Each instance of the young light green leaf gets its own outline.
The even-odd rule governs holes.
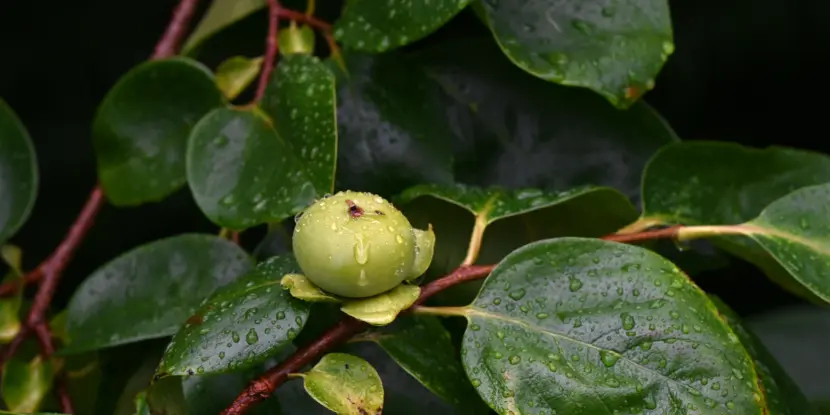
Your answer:
[[[13,110],[8,106],[4,100],[0,99],[0,171],[4,172],[0,176],[0,210],[0,245],[13,235],[28,218],[36,198],[39,178],[37,161],[33,144],[27,131]]]
[[[359,357],[342,353],[331,353],[326,355],[308,372],[303,375],[304,386],[309,395],[322,405],[339,415],[352,415],[381,414],[384,400],[384,394],[382,382],[375,369],[367,362]]]
[[[27,362],[15,357],[6,362],[3,368],[1,392],[4,403],[10,411],[18,413],[31,413],[37,411],[46,395],[50,391],[53,374],[51,364],[40,356],[35,356],[32,360]]]
[[[393,322],[400,312],[410,307],[418,298],[420,294],[420,287],[415,285],[401,284],[387,292],[368,298],[356,300],[347,300],[341,308],[341,311],[355,318],[376,326],[382,326]]]
[[[305,301],[312,302],[320,302],[341,303],[343,299],[325,292],[311,282],[308,278],[301,274],[285,274],[280,281],[281,286],[289,291],[292,297]]]
[[[22,303],[22,297],[23,291],[22,289],[9,298],[4,298],[0,299],[0,344],[7,344],[17,335],[21,327],[20,314],[20,310]],[[21,276],[14,271],[10,271],[3,280],[3,283],[8,283],[16,281],[22,283]]]
[[[398,319],[393,323],[381,329],[378,329],[356,339],[375,342],[410,375],[439,397],[465,414],[480,413],[486,408],[471,387],[458,358],[456,348],[452,343],[449,333],[437,318],[430,316],[408,315]]]
[[[670,262],[644,248],[594,239],[568,237],[541,241],[524,246],[508,255],[486,280],[473,304],[455,311],[466,316],[470,322],[463,339],[462,361],[469,377],[483,399],[500,414],[546,411],[560,413],[604,413],[613,408],[622,413],[682,413],[692,407],[700,415],[733,413],[761,415],[764,404],[752,360],[705,294]]]
[[[519,67],[537,77],[564,85],[588,88],[600,94],[617,107],[627,108],[655,85],[653,81],[668,58],[675,50],[669,6],[667,0],[644,0],[639,2],[611,3],[596,1],[569,3],[558,0],[541,0],[528,3],[520,0],[481,1],[486,24],[490,28],[503,52]]]
[[[337,155],[338,140],[335,89],[335,75],[317,57],[304,55],[292,55],[282,58],[267,89],[261,105],[264,111],[272,118],[278,134],[289,143],[295,154],[304,165],[309,179],[317,190],[319,196],[333,192]]]
[[[197,204],[209,219],[218,225],[237,230],[242,230],[267,222],[277,222],[301,210],[313,200],[317,193],[302,164],[291,152],[291,147],[276,132],[268,119],[254,111],[226,108],[220,108],[205,115],[192,130],[187,152],[187,175],[189,184]]]
[[[197,61],[176,57],[167,59],[148,61],[133,68],[109,91],[99,107],[92,126],[92,136],[96,154],[99,179],[109,201],[118,206],[130,206],[160,200],[177,190],[185,184],[185,153],[189,133],[199,118],[212,109],[223,106],[223,98],[209,70]]]
[[[279,35],[279,51],[281,55],[285,56],[297,54],[308,55],[313,55],[315,46],[315,33],[313,29],[307,25],[298,26],[296,22],[292,20],[286,28],[280,30]]]
[[[184,44],[182,54],[190,55],[203,41],[229,26],[259,10],[266,7],[266,0],[213,0],[210,6],[202,18]]]
[[[354,50],[377,53],[388,51],[422,39],[442,26],[467,6],[470,0],[411,0],[407,1],[389,0],[353,0],[345,7],[341,16],[334,26],[334,37],[349,48]]]
[[[184,234],[155,241],[136,248],[103,265],[85,280],[75,292],[67,308],[67,329],[71,342],[62,352],[73,353],[172,335],[193,312],[202,300],[216,288],[226,284],[251,269],[253,261],[242,248],[232,242],[212,235],[196,234]]]
[[[222,62],[217,68],[215,76],[215,81],[219,89],[228,100],[233,100],[255,80],[260,70],[263,58],[259,57],[250,59],[243,56],[234,56]]]
[[[511,188],[532,187],[550,190],[561,190],[590,184],[615,188],[633,199],[639,199],[642,170],[651,156],[661,147],[680,140],[665,120],[644,101],[639,101],[624,111],[617,110],[601,97],[585,89],[560,86],[529,75],[514,65],[501,53],[489,34],[482,36],[457,37],[418,49],[411,58],[453,99],[450,104],[434,98],[429,105],[437,106],[453,116],[454,129],[461,136],[454,145],[455,178],[460,182],[482,186],[500,185]]]
[[[774,358],[755,335],[746,328],[738,315],[725,303],[717,297],[710,295],[710,299],[717,307],[722,318],[736,334],[753,360],[759,377],[765,398],[767,413],[779,415],[818,415],[814,409],[796,384]]]
[[[298,268],[292,256],[275,257],[259,264],[254,270],[219,289],[204,302],[173,338],[166,350],[157,370],[156,377],[233,372],[259,365],[291,342],[306,322],[310,305],[292,297],[280,287],[280,278],[287,273],[297,272]]]

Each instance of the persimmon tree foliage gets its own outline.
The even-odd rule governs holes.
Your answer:
[[[804,415],[818,412],[726,303],[702,290],[671,258],[693,254],[688,242],[700,239],[754,264],[783,288],[819,305],[830,301],[830,156],[782,147],[756,149],[730,143],[680,140],[657,112],[640,99],[674,51],[671,18],[666,0],[588,1],[534,0],[349,0],[332,20],[317,16],[314,1],[213,0],[204,14],[195,18],[196,0],[181,0],[151,58],[126,72],[104,98],[91,125],[99,180],[62,243],[34,270],[21,269],[22,248],[6,243],[27,219],[38,192],[38,166],[30,137],[12,108],[0,100],[0,241],[7,270],[0,292],[0,339],[4,343],[1,397],[10,413],[53,412],[83,414],[415,414],[438,413],[520,415],[669,414]],[[182,189],[191,193],[196,206],[217,228],[216,234],[180,233],[128,250],[88,275],[63,310],[51,304],[62,273],[105,203],[120,208],[155,203]],[[105,392],[122,396],[115,408],[102,412],[95,402],[106,381],[95,368],[102,350],[163,341],[164,351],[145,360],[123,389]],[[257,15],[268,21],[262,56],[233,55],[211,68],[198,59],[212,37]],[[481,31],[427,42],[462,13],[479,20]],[[267,227],[265,239],[253,250],[239,243],[241,232]],[[673,240],[682,253],[670,252],[657,239]],[[32,299],[22,294],[27,284],[37,288]]]

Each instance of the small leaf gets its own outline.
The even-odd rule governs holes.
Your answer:
[[[513,188],[529,187],[555,191],[586,185],[608,186],[618,190],[633,199],[639,199],[642,170],[651,156],[663,145],[680,140],[661,115],[643,101],[635,103],[625,111],[619,111],[598,95],[588,90],[557,85],[531,76],[516,67],[501,53],[489,34],[482,36],[455,37],[415,51],[411,57],[453,100],[450,104],[434,98],[430,104],[444,109],[445,113],[452,115],[454,128],[461,138],[454,144],[455,177],[458,182],[485,187],[497,185]]]
[[[757,337],[745,327],[739,316],[717,297],[710,296],[711,300],[717,307],[723,319],[738,337],[754,361],[756,371],[759,377],[767,406],[767,413],[779,415],[816,415],[817,413],[799,388],[786,372],[778,363]]]
[[[307,25],[298,26],[296,22],[292,20],[287,28],[281,29],[279,33],[279,51],[284,56],[297,54],[308,55],[313,55],[315,44],[315,33],[313,29]]]
[[[185,184],[185,152],[190,131],[201,116],[212,109],[223,106],[223,98],[209,70],[201,64],[188,58],[175,58],[149,61],[135,67],[122,77],[108,93],[98,108],[92,127],[93,142],[96,153],[99,179],[109,201],[117,206],[131,206],[160,200],[177,190]]]
[[[37,161],[34,147],[27,131],[14,111],[8,106],[4,100],[0,99],[0,172],[0,233],[0,245],[16,232],[28,218],[33,207],[37,194],[39,178]]]
[[[453,182],[452,163],[452,142],[456,139],[450,114],[440,105],[432,105],[444,96],[440,88],[406,57],[397,55],[383,55],[375,57],[355,54],[345,55],[349,75],[338,78],[338,100],[337,123],[339,130],[338,163],[338,187],[372,189],[375,194],[392,194],[419,183],[449,183]]]
[[[340,309],[345,313],[355,318],[376,326],[382,326],[393,322],[400,312],[410,307],[418,298],[420,294],[420,287],[414,285],[402,284],[386,292],[366,299],[354,300],[347,300]]]
[[[215,76],[215,81],[219,89],[228,100],[233,100],[255,80],[260,70],[263,58],[259,57],[250,59],[243,56],[234,56],[222,62],[217,68]]]
[[[763,402],[752,360],[704,293],[670,262],[644,248],[594,239],[576,238],[559,238],[529,244],[509,254],[486,280],[473,304],[458,310],[470,320],[463,339],[462,361],[469,377],[483,399],[500,414],[546,411],[560,413],[607,413],[609,407],[624,413],[649,412],[682,413],[693,407],[698,414],[720,414],[728,412],[761,415]]]
[[[0,257],[5,264],[11,268],[12,273],[19,277],[23,277],[22,264],[22,251],[18,246],[8,244],[0,246]]]
[[[252,262],[247,253],[234,243],[212,235],[185,234],[151,242],[134,249],[103,265],[85,280],[75,292],[67,308],[67,329],[71,342],[63,353],[74,353],[172,335],[196,308],[202,300],[216,288],[232,281],[252,267]]]
[[[292,297],[305,301],[312,302],[320,302],[341,303],[343,299],[325,292],[315,285],[302,274],[287,274],[282,277],[280,283],[283,288],[289,290]]]
[[[3,368],[1,392],[3,400],[10,411],[20,413],[29,413],[37,411],[51,387],[53,372],[50,364],[43,361],[41,356],[35,356],[32,360],[27,362],[15,357],[6,362]]]
[[[198,205],[208,218],[218,225],[236,230],[243,230],[262,223],[279,221],[301,210],[315,198],[316,191],[301,164],[291,152],[290,146],[277,133],[266,118],[254,112],[220,107],[204,116],[192,130],[187,153],[187,175],[191,190]]]
[[[289,143],[295,154],[303,164],[310,180],[320,195],[334,191],[334,178],[336,165],[338,140],[335,89],[335,76],[317,57],[302,55],[285,56],[277,67],[261,104],[263,109],[273,120],[278,134]]]
[[[17,335],[21,327],[20,314],[20,310],[22,303],[23,290],[22,289],[9,298],[4,298],[0,299],[0,344],[8,344]],[[22,282],[20,276],[11,271],[3,280],[3,283],[6,283],[15,281]]]
[[[287,273],[298,272],[298,267],[291,256],[276,257],[259,264],[255,269],[224,287],[219,289],[204,302],[173,338],[168,346],[156,372],[157,376],[205,374],[238,371],[260,364],[290,343],[302,328],[308,317],[309,305],[292,297],[280,287],[280,278]]]
[[[200,21],[184,44],[182,52],[184,54],[190,55],[197,46],[210,37],[227,27],[237,22],[259,10],[266,7],[266,0],[213,0],[210,6]]]
[[[596,1],[581,2],[577,4],[554,0],[542,0],[529,3],[521,0],[481,1],[486,24],[492,31],[501,49],[516,65],[537,77],[564,85],[584,87],[599,93],[619,108],[627,108],[645,92],[653,88],[655,78],[668,58],[675,50],[669,6],[667,0],[644,0],[636,3],[630,2],[611,3]]]
[[[437,318],[429,316],[409,315],[396,320],[393,324],[364,336],[363,339],[375,342],[380,346],[408,373],[431,391],[464,413],[480,413],[484,406],[467,379],[458,357],[457,351],[452,343],[448,332]]]
[[[331,353],[324,356],[310,371],[303,375],[305,390],[320,404],[339,415],[373,415],[381,413],[384,400],[384,394],[381,380],[376,371],[369,363],[358,357],[342,353]]]
[[[403,46],[421,39],[440,28],[466,7],[470,0],[415,0],[402,2],[394,0],[352,0],[346,7],[334,27],[334,37],[350,49],[369,52],[383,52]]]

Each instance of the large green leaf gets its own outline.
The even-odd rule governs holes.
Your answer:
[[[366,361],[358,357],[343,353],[329,353],[322,358],[310,371],[302,375],[305,389],[317,402],[339,415],[354,415],[377,414],[382,411],[384,400],[384,394],[382,382],[375,369]]]
[[[334,191],[334,179],[337,155],[337,124],[335,88],[335,76],[327,66],[316,57],[304,55],[290,55],[282,58],[267,89],[261,105],[266,113],[271,116],[278,134],[289,143],[295,154],[304,165],[308,177],[320,196]]]
[[[295,299],[280,286],[280,279],[285,273],[298,272],[298,268],[292,256],[276,257],[261,263],[251,272],[218,290],[200,306],[171,341],[157,370],[158,376],[218,373],[237,371],[257,365],[265,361],[291,342],[305,324],[309,311],[308,303]]]
[[[443,104],[446,112],[452,114],[456,130],[461,138],[455,145],[455,177],[461,182],[485,186],[532,187],[559,191],[583,185],[600,185],[614,187],[633,199],[639,199],[642,170],[651,156],[664,145],[678,140],[677,136],[661,116],[644,102],[635,103],[626,111],[616,110],[600,97],[589,91],[552,84],[526,74],[503,57],[490,39],[479,35],[456,37],[416,52],[413,57],[427,72],[456,102],[452,105]]]
[[[481,401],[470,386],[459,360],[457,351],[451,342],[450,336],[439,320],[430,316],[407,315],[398,319],[392,325],[376,330],[358,338],[362,340],[373,341],[385,350],[404,370],[445,401],[464,413],[481,413],[483,408]]]
[[[197,46],[210,37],[223,29],[261,9],[265,8],[266,4],[266,0],[213,0],[207,11],[188,38],[184,44],[182,52],[185,54],[191,54]]]
[[[368,52],[384,52],[422,39],[442,26],[467,6],[470,0],[411,0],[407,1],[389,0],[354,0],[349,2],[334,27],[334,37],[348,48]]]
[[[799,388],[786,372],[778,363],[757,337],[745,327],[739,316],[717,297],[710,296],[710,298],[717,307],[722,317],[736,334],[754,361],[756,371],[759,377],[767,406],[767,414],[782,415],[816,415],[817,413]]]
[[[277,134],[268,118],[254,111],[226,108],[219,108],[205,115],[192,130],[187,151],[187,174],[190,187],[197,204],[210,220],[221,226],[241,230],[267,222],[276,222],[290,216],[306,207],[315,197],[316,191],[302,164],[291,152],[291,147]]]
[[[504,53],[519,67],[540,78],[561,84],[588,88],[602,95],[617,107],[626,108],[654,86],[655,78],[674,49],[670,10],[667,0],[645,0],[625,2],[550,0],[485,0],[479,4],[484,7],[482,15]]]
[[[230,282],[251,268],[252,261],[245,251],[230,241],[210,235],[196,234],[185,234],[156,241],[136,248],[101,266],[78,287],[68,305],[67,327],[70,343],[64,352],[74,353],[171,335],[175,333],[205,297],[218,287]]]
[[[196,61],[179,57],[162,60],[148,61],[137,66],[124,75],[108,93],[99,107],[92,126],[92,133],[100,182],[110,202],[119,206],[135,205],[161,200],[185,184],[185,151],[190,130],[205,113],[222,105],[224,98],[216,86],[209,70]]]
[[[762,414],[763,400],[751,358],[705,294],[671,263],[652,252],[639,247],[594,239],[562,238],[533,243],[514,251],[504,259],[487,279],[474,303],[455,312],[466,316],[470,322],[463,339],[462,361],[469,377],[483,399],[500,414],[546,411],[573,414],[596,414],[608,412],[662,414],[693,412],[699,414]]]
[[[449,114],[435,100],[447,99],[441,89],[408,60],[398,55],[369,56],[356,54],[346,54],[349,76],[338,71],[338,118],[339,136],[337,181],[340,188],[366,188],[383,195],[394,194],[409,186],[425,182],[452,183],[452,143],[455,139]]]
[[[0,244],[13,235],[28,218],[36,198],[39,178],[35,151],[27,131],[15,113],[4,101],[0,98]]]

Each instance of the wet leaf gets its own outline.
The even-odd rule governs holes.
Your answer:
[[[252,267],[252,262],[247,253],[234,243],[212,235],[196,234],[184,234],[151,242],[129,251],[100,267],[78,287],[67,308],[67,329],[71,342],[63,352],[74,353],[172,335],[198,306],[200,302],[216,288],[232,281]]]
[[[337,120],[339,129],[338,168],[337,180],[339,188],[372,189],[374,193],[385,195],[397,193],[407,187],[421,183],[452,183],[452,143],[455,138],[449,113],[435,101],[447,98],[440,88],[410,61],[403,56],[393,55],[372,56],[349,54],[345,56],[349,74],[348,78],[338,70],[338,103]]]
[[[382,326],[393,322],[400,312],[410,307],[418,298],[420,294],[420,287],[415,285],[401,284],[390,290],[372,297],[356,300],[347,300],[341,308],[341,311],[355,318],[376,326]]]
[[[313,55],[315,46],[315,32],[309,25],[302,25],[298,26],[296,22],[292,20],[286,28],[280,30],[279,35],[279,50],[280,54],[285,56],[294,54]]]
[[[339,415],[373,415],[381,413],[384,399],[383,386],[376,370],[367,362],[359,357],[342,353],[329,353],[322,358],[311,370],[303,375],[304,386],[307,392],[320,404]]]
[[[219,375],[189,376],[182,378],[182,388],[189,413],[194,415],[203,414],[219,414],[231,404],[237,396],[255,376],[260,375],[264,369],[258,367],[254,370],[247,372],[223,374]],[[280,410],[280,406],[276,399],[272,397],[264,400],[246,412],[255,415],[277,415],[285,412]]]
[[[651,156],[661,147],[679,139],[669,125],[657,112],[644,102],[637,102],[625,111],[616,110],[602,98],[587,90],[556,85],[531,76],[514,66],[499,51],[489,35],[481,36],[457,37],[419,50],[411,56],[455,101],[449,104],[434,100],[430,105],[440,106],[453,117],[454,129],[461,137],[455,144],[455,177],[460,182],[482,186],[500,185],[511,188],[530,187],[553,191],[559,191],[585,185],[609,186],[622,192],[634,200],[639,199],[642,170]]]
[[[16,232],[28,218],[36,198],[39,178],[37,161],[33,144],[27,131],[13,110],[8,106],[4,100],[0,99],[0,172],[0,190],[0,245]]]
[[[752,148],[733,143],[700,141],[668,145],[655,155],[644,172],[642,201],[643,213],[640,219],[628,229],[632,230],[658,224],[710,225],[733,225],[743,223],[756,217],[767,205],[801,187],[830,182],[830,157],[824,154],[782,147]],[[822,300],[791,277],[788,272],[760,246],[749,238],[738,236],[727,236],[713,239],[714,245],[757,265],[771,279],[796,294],[814,301]]]
[[[514,251],[503,260],[486,280],[479,295],[469,307],[457,309],[470,320],[463,341],[462,360],[469,377],[483,399],[500,414],[545,411],[561,413],[606,413],[610,407],[622,413],[682,413],[692,408],[699,414],[762,414],[761,394],[752,360],[704,293],[670,262],[644,248],[594,239],[560,238],[533,243]]]
[[[325,292],[314,284],[307,278],[303,275],[299,274],[287,274],[282,277],[280,283],[283,288],[289,290],[292,297],[305,301],[312,302],[320,302],[341,303],[343,299]]]
[[[236,230],[242,230],[267,222],[276,222],[291,216],[306,207],[315,197],[316,191],[302,165],[291,152],[291,147],[280,137],[266,118],[256,112],[245,110],[222,108],[208,113],[197,124],[192,131],[187,153],[187,175],[191,190],[198,205],[208,218],[218,225]]]
[[[457,350],[451,342],[450,335],[437,318],[429,316],[408,315],[398,319],[390,325],[372,332],[362,337],[363,340],[375,342],[381,347],[410,375],[434,393],[463,413],[480,413],[486,408],[470,385],[459,359]]]
[[[304,55],[292,55],[283,58],[277,67],[262,103],[263,110],[273,119],[278,135],[288,142],[294,153],[303,164],[308,177],[317,190],[319,196],[333,192],[338,140],[335,89],[335,75],[317,57]]]
[[[243,56],[234,56],[222,62],[217,68],[215,76],[215,82],[227,100],[233,100],[254,81],[259,73],[263,58],[259,57],[250,59]]]
[[[93,142],[96,154],[99,179],[109,201],[118,206],[131,206],[160,200],[177,190],[185,184],[185,151],[190,130],[205,113],[223,105],[223,96],[216,86],[211,72],[201,64],[189,59],[176,57],[163,60],[153,60],[138,65],[125,74],[107,94],[99,107],[92,126]]]
[[[795,383],[755,335],[746,328],[739,316],[717,297],[710,296],[711,300],[717,307],[722,317],[738,337],[753,360],[759,377],[767,406],[767,413],[778,415],[818,415],[807,399]]]
[[[289,344],[306,323],[310,305],[293,297],[280,287],[280,278],[287,273],[298,272],[298,267],[291,256],[276,257],[259,264],[254,270],[218,290],[205,301],[173,338],[166,350],[157,370],[157,376],[204,374],[238,371],[260,364]]]
[[[421,39],[440,28],[466,7],[470,0],[412,0],[408,1],[386,0],[353,0],[345,7],[341,16],[334,26],[334,35],[337,40],[350,49],[368,52],[383,52],[403,46]]]
[[[181,52],[188,55],[192,53],[194,49],[207,39],[227,27],[237,22],[259,10],[265,8],[266,4],[266,0],[213,0],[210,6],[194,29],[192,33],[185,42]]]
[[[1,392],[4,403],[10,411],[20,413],[29,413],[37,411],[46,395],[50,391],[53,374],[51,366],[48,362],[44,362],[41,356],[35,356],[31,361],[25,361],[15,357],[6,362],[3,368]]]
[[[673,33],[668,2],[664,0],[649,0],[612,3],[596,1],[568,2],[557,0],[542,0],[531,2],[519,0],[481,1],[484,20],[491,29],[501,50],[519,67],[540,78],[564,85],[588,88],[600,94],[619,108],[627,108],[644,93],[654,87],[654,80],[665,62],[674,51]]]

